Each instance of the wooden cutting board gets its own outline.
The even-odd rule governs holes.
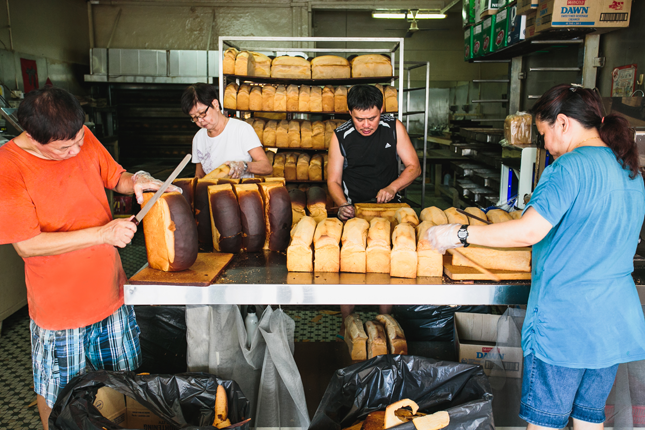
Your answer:
[[[476,268],[464,266],[455,266],[451,264],[452,256],[448,258],[444,257],[444,274],[453,280],[484,280],[493,281],[490,277],[476,269]],[[519,272],[499,270],[489,269],[489,271],[498,276],[503,280],[531,280],[531,272]]]
[[[233,254],[225,253],[199,253],[196,262],[189,269],[179,272],[166,272],[154,269],[147,266],[129,279],[129,284],[148,285],[177,285],[208,286],[212,284],[215,279],[231,261]]]

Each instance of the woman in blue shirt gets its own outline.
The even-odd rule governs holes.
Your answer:
[[[545,428],[563,428],[571,415],[576,430],[603,429],[604,407],[620,363],[645,359],[645,319],[632,277],[634,256],[645,214],[645,192],[636,145],[627,120],[616,114],[604,116],[600,97],[594,91],[571,85],[559,85],[546,92],[532,109],[538,131],[544,137],[545,147],[556,159],[544,172],[521,219],[487,226],[462,226],[455,224],[433,227],[427,234],[439,251],[471,244],[496,247],[533,246],[532,284],[522,336],[524,367],[520,417],[528,422],[530,430]]]

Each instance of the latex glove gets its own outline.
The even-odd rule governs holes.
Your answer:
[[[382,189],[378,192],[376,197],[377,203],[386,203],[390,201],[396,196],[396,191],[391,187],[389,186]]]
[[[141,205],[143,202],[143,191],[157,191],[163,184],[163,182],[152,177],[148,172],[142,171],[138,171],[131,178],[133,185],[133,187],[137,202]],[[181,188],[171,184],[164,192],[182,192]]]
[[[460,224],[447,224],[431,227],[426,231],[424,239],[429,241],[435,250],[445,255],[446,250],[460,247],[464,247],[457,235],[457,233],[461,226]]]
[[[230,161],[223,163],[230,167],[229,177],[233,179],[238,179],[242,177],[248,170],[248,165],[243,161]]]
[[[338,210],[338,217],[341,221],[345,221],[355,216],[355,209],[353,205],[348,205],[346,206],[340,207]]]

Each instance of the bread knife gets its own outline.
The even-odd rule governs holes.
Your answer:
[[[456,209],[457,212],[467,216],[468,217],[485,223],[486,224],[490,224],[492,223],[488,221],[471,214],[461,209]]]
[[[192,158],[192,154],[187,154],[179,165],[175,169],[163,184],[156,192],[153,196],[137,214],[131,221],[137,225],[141,224],[140,223],[151,208],[170,185],[177,177],[185,167]]]

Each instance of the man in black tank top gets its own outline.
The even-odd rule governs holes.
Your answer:
[[[342,221],[354,217],[354,207],[350,204],[369,202],[387,203],[400,201],[399,191],[411,184],[421,173],[420,165],[416,152],[402,123],[389,115],[381,115],[383,96],[380,90],[371,85],[356,85],[350,89],[347,100],[351,119],[336,129],[330,143],[328,163],[328,189],[336,205],[340,207],[338,216]],[[405,167],[399,176],[397,155]]]

